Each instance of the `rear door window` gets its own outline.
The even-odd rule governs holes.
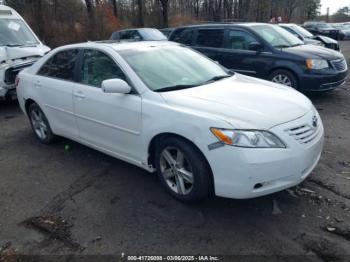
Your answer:
[[[255,43],[258,42],[254,36],[247,32],[239,30],[230,30],[228,36],[228,44],[227,48],[231,49],[240,50],[249,50],[249,47],[251,43]]]
[[[222,48],[223,46],[224,34],[224,30],[222,29],[200,29],[198,30],[197,41],[197,46],[206,47]]]
[[[67,50],[61,51],[56,54],[45,63],[40,70],[39,69],[38,75],[71,81],[74,81],[75,77],[74,76],[74,71],[76,63],[78,59],[79,50],[77,49],[69,49],[71,50]]]
[[[171,37],[171,41],[173,41],[186,45],[191,45],[192,43],[193,36],[194,32],[193,29],[189,28],[185,28],[185,29],[176,30]]]

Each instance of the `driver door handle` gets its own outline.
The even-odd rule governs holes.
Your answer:
[[[81,99],[85,99],[86,98],[82,91],[78,91],[74,93],[74,96],[77,98]]]

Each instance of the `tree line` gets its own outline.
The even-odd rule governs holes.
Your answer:
[[[248,21],[269,22],[272,17],[281,17],[284,22],[295,22],[299,23],[314,19],[319,15],[320,5],[320,0],[5,0],[5,4],[14,8],[23,16],[40,38],[52,47],[64,44],[83,41],[108,39],[112,32],[119,29],[133,27],[153,27],[160,28],[204,22],[229,22],[234,21],[243,22]]]

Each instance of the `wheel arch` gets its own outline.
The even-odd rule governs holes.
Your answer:
[[[37,104],[33,99],[29,98],[30,99],[26,99],[25,102],[25,111],[28,116],[29,114],[29,108],[31,104],[35,103]]]
[[[153,136],[153,137],[150,141],[148,147],[148,165],[155,167],[155,155],[157,144],[163,139],[165,139],[171,137],[175,137],[183,140],[192,145],[201,155],[205,160],[208,167],[210,171],[211,188],[211,192],[209,193],[214,194],[215,192],[214,183],[214,179],[212,169],[210,165],[210,164],[202,151],[194,142],[187,138],[181,135],[175,133],[169,132],[164,132]]]
[[[283,70],[287,71],[293,75],[296,79],[298,84],[298,89],[300,89],[300,79],[298,75],[298,73],[296,73],[296,71],[291,68],[287,66],[279,66],[272,68],[268,73],[268,79],[269,79],[272,73],[279,70]]]

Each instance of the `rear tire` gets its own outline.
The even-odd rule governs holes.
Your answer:
[[[52,131],[48,121],[45,115],[41,109],[36,103],[32,103],[29,107],[28,110],[28,114],[31,125],[32,128],[35,135],[40,142],[44,144],[51,144],[56,138],[56,137]]]
[[[294,74],[291,72],[287,70],[282,69],[278,69],[278,70],[273,71],[268,78],[271,82],[277,83],[291,87],[298,90],[299,88],[298,81]]]
[[[199,150],[187,141],[183,139],[175,137],[169,137],[161,140],[158,144],[155,155],[155,162],[159,179],[168,192],[176,199],[186,203],[194,203],[202,201],[210,195],[212,187],[211,170],[206,160]]]

